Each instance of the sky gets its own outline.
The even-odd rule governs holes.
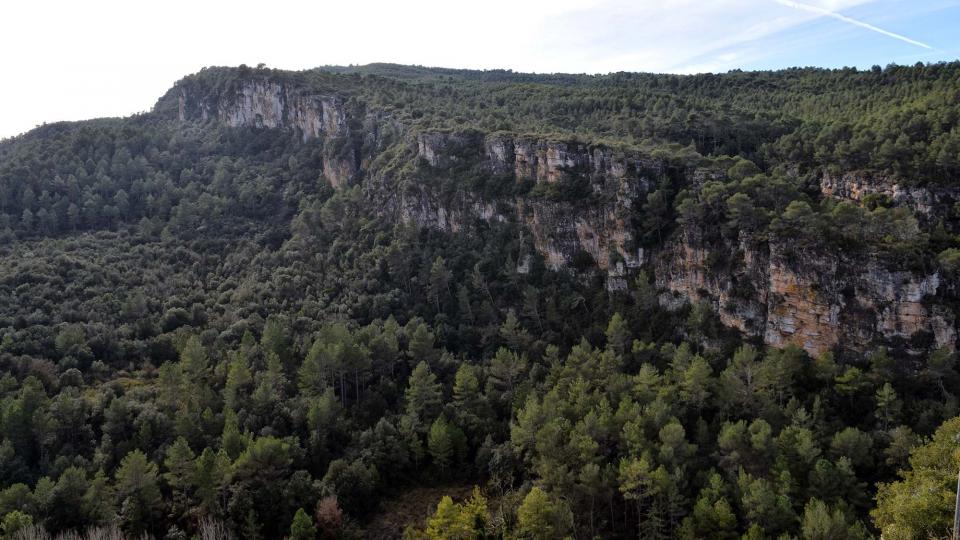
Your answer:
[[[960,0],[482,0],[410,0],[262,1],[166,0],[162,2],[103,0],[33,0],[0,2],[0,40],[5,74],[0,84],[0,138],[11,137],[46,122],[126,115],[149,110],[175,81],[206,66],[266,63],[270,67],[289,69],[382,62],[479,69],[503,68],[529,72],[605,73],[619,71],[691,73],[773,69],[796,66],[844,67],[931,62],[960,59]]]

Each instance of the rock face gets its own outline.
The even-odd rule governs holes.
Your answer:
[[[945,303],[940,275],[890,269],[878,258],[819,252],[796,254],[787,242],[752,238],[742,233],[737,242],[714,245],[702,240],[703,231],[685,229],[657,249],[644,251],[638,241],[643,201],[665,175],[665,163],[644,154],[577,142],[471,131],[410,133],[406,127],[369,111],[348,109],[337,96],[315,95],[262,78],[243,81],[231,90],[210,96],[182,87],[177,95],[176,110],[181,121],[215,121],[234,127],[289,129],[298,132],[305,144],[323,144],[323,177],[336,188],[364,179],[361,187],[374,210],[384,219],[456,233],[484,221],[520,224],[516,272],[529,273],[539,259],[547,268],[605,272],[608,291],[625,290],[632,273],[643,266],[653,270],[662,305],[672,309],[700,300],[712,305],[725,325],[777,347],[795,344],[815,355],[832,350],[863,352],[879,343],[895,344],[908,352],[919,352],[932,346],[955,347],[957,338],[953,310]],[[823,175],[820,186],[823,195],[861,203],[870,194],[888,197],[893,204],[908,207],[929,223],[956,202],[955,192],[918,187],[904,187],[889,179],[852,173],[839,176]],[[454,186],[463,174],[494,179],[527,195],[485,195],[459,187],[453,193],[431,187],[438,181]],[[373,166],[377,154],[390,146],[414,162],[403,181]],[[685,186],[696,190],[708,180],[722,179],[722,173],[702,169],[671,172]]]
[[[199,95],[186,88],[178,88],[178,116],[181,121],[198,121],[205,122],[213,118],[230,127],[279,128],[296,129],[304,142],[318,138],[324,141],[324,176],[335,188],[351,183],[358,171],[358,154],[349,123],[349,115],[340,99],[334,96],[312,95],[271,80],[251,79],[240,81],[235,90],[212,96]]]
[[[765,343],[781,347],[792,343],[800,346],[813,355],[818,355],[831,349],[840,341],[840,312],[843,304],[832,292],[826,293],[821,290],[820,280],[806,271],[795,268],[778,257],[773,257],[768,267],[767,298],[767,316],[763,337]],[[836,260],[817,260],[813,266],[828,269],[828,276],[836,276]]]
[[[436,168],[443,168],[474,160],[479,157],[481,134],[474,132],[452,134],[432,132],[427,132],[417,135],[417,155],[431,167]]]
[[[591,155],[583,145],[560,143],[551,143],[521,139],[513,143],[514,153],[515,175],[520,179],[533,179],[538,183],[544,182],[555,183],[559,181],[566,175],[582,169],[591,167],[590,159]]]
[[[957,336],[952,312],[938,303],[939,275],[887,270],[877,259],[848,259],[832,254],[806,253],[788,253],[777,243],[752,245],[742,240],[739,246],[703,247],[688,235],[659,254],[656,273],[657,285],[666,291],[660,302],[667,306],[678,306],[690,301],[707,301],[715,307],[723,323],[746,334],[762,338],[766,344],[779,347],[794,343],[814,356],[838,347],[845,350],[863,351],[879,343],[900,344],[908,351],[918,349],[909,342],[917,335],[927,335],[936,347],[955,348]],[[737,255],[725,267],[717,268],[708,266],[711,253],[727,249]]]
[[[820,181],[820,192],[826,196],[862,203],[870,194],[888,198],[894,205],[907,207],[914,211],[921,220],[929,221],[945,214],[958,201],[957,190],[932,187],[903,185],[894,179],[888,177],[863,173],[852,172],[839,175],[824,174]]]
[[[768,279],[769,256],[762,248],[750,244],[742,237],[739,245],[725,247],[739,263],[733,264],[721,271],[714,267],[713,258],[714,250],[699,239],[700,235],[691,230],[686,232],[681,240],[669,243],[657,254],[654,272],[657,287],[663,291],[660,297],[660,304],[671,309],[677,309],[691,302],[707,301],[715,308],[721,320],[725,325],[736,328],[745,334],[756,336],[763,335],[765,330],[767,305],[765,285]]]
[[[914,336],[927,335],[934,346],[954,348],[957,339],[952,311],[937,304],[939,275],[888,270],[879,259],[855,259],[827,253],[791,253],[776,241],[758,241],[742,234],[736,245],[706,245],[695,231],[685,231],[677,241],[670,242],[651,256],[637,246],[635,218],[663,165],[643,156],[618,153],[605,147],[504,136],[454,135],[432,133],[419,135],[415,152],[432,174],[444,175],[445,168],[472,163],[489,174],[548,185],[564,182],[588,183],[591,201],[555,201],[533,196],[491,201],[459,190],[455,198],[443,202],[422,185],[397,195],[398,220],[452,232],[463,230],[476,220],[516,221],[524,225],[531,245],[550,269],[575,268],[587,261],[607,274],[608,290],[625,289],[631,271],[651,264],[664,306],[676,308],[693,301],[709,301],[724,324],[779,348],[794,343],[814,356],[836,348],[863,352],[879,343],[899,343],[905,350],[922,350],[910,344]],[[690,185],[699,186],[713,176],[709,171],[688,171]],[[517,267],[530,270],[520,259]]]
[[[474,195],[459,194],[458,199],[448,204],[438,203],[420,190],[401,195],[399,216],[403,221],[450,231],[460,230],[465,222],[471,219],[513,220],[526,225],[533,249],[543,257],[547,266],[553,269],[568,268],[588,259],[610,276],[610,289],[625,288],[627,270],[638,268],[644,261],[643,251],[636,245],[633,220],[641,200],[651,189],[653,175],[661,173],[662,164],[645,156],[622,154],[608,148],[577,143],[548,141],[530,138],[498,135],[426,133],[417,137],[417,155],[435,174],[444,175],[444,167],[471,162],[485,174],[510,177],[515,183],[529,181],[545,184],[555,184],[562,181],[580,183],[593,198],[588,204],[578,201],[551,201],[536,197],[519,197],[504,201],[486,201]]]

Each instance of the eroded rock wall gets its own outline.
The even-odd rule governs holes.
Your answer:
[[[554,269],[568,268],[588,257],[597,267],[608,274],[608,289],[625,289],[629,272],[640,267],[644,260],[644,252],[636,243],[634,220],[638,213],[640,203],[653,187],[653,177],[662,171],[662,164],[647,157],[574,142],[558,142],[532,138],[497,135],[427,133],[417,136],[417,156],[433,174],[445,175],[444,168],[470,160],[487,174],[513,177],[514,182],[556,183],[562,181],[579,182],[589,186],[591,201],[557,201],[535,196],[526,196],[497,201],[485,201],[475,195],[460,195],[451,203],[442,204],[419,189],[402,195],[400,217],[403,221],[450,231],[459,231],[466,219],[511,220],[523,224],[528,232],[531,247],[542,256],[547,267]]]
[[[820,192],[826,196],[862,204],[869,195],[877,195],[886,198],[894,205],[911,208],[920,220],[929,223],[950,212],[952,206],[960,200],[957,189],[918,185],[909,185],[889,176],[859,172],[849,172],[839,175],[825,173],[820,180]]]
[[[181,121],[207,121],[214,118],[226,125],[233,127],[247,127],[297,130],[304,142],[319,138],[323,140],[325,149],[323,176],[335,187],[347,185],[357,176],[359,157],[349,121],[349,114],[340,98],[334,96],[316,95],[269,80],[252,79],[240,82],[235,90],[221,95],[208,96],[195,93],[186,88],[180,88],[178,99],[178,116]]]
[[[656,273],[657,285],[665,291],[660,303],[668,307],[677,307],[691,301],[706,301],[713,304],[723,323],[748,335],[761,337],[766,344],[779,347],[794,343],[814,356],[837,348],[861,352],[882,343],[898,344],[908,351],[921,352],[927,345],[913,346],[912,339],[919,334],[927,334],[935,347],[955,348],[957,339],[954,316],[939,300],[940,274],[890,270],[876,257],[849,258],[835,254],[792,252],[776,241],[752,246],[743,242],[738,246],[702,246],[688,235],[659,253]],[[720,266],[710,266],[709,262],[718,249],[737,254]]]
[[[644,154],[584,143],[503,134],[423,132],[409,137],[406,128],[369,113],[348,110],[336,96],[311,95],[276,82],[246,81],[234,93],[216,98],[198,98],[183,90],[177,103],[180,120],[206,121],[215,119],[229,126],[293,129],[306,141],[319,138],[324,146],[323,176],[335,187],[345,186],[366,174],[363,188],[375,211],[384,218],[455,233],[472,227],[477,221],[518,223],[521,227],[516,271],[529,273],[534,252],[552,269],[582,269],[584,263],[605,273],[609,291],[625,289],[633,273],[642,266],[653,270],[663,306],[674,309],[701,300],[712,305],[725,325],[777,347],[796,344],[815,355],[831,350],[864,351],[879,343],[897,343],[907,351],[920,352],[924,346],[955,347],[957,338],[953,311],[942,301],[943,285],[939,274],[892,269],[879,258],[817,252],[797,254],[787,242],[741,235],[736,242],[704,243],[702,231],[684,230],[651,252],[638,246],[643,202],[663,176],[665,164]],[[851,173],[839,176],[823,175],[820,185],[822,195],[862,203],[870,193],[888,197],[893,204],[908,207],[929,223],[957,201],[954,192],[899,184],[887,178]],[[531,195],[488,197],[459,188],[453,193],[440,193],[426,177],[444,179],[454,186],[462,171],[538,185]],[[413,176],[397,182],[387,173],[366,170],[388,143],[398,140],[413,161]],[[699,169],[684,172],[686,186],[695,190],[709,179],[722,179],[722,173]],[[579,200],[545,197],[544,191],[574,184],[586,190]],[[914,346],[917,336],[929,336],[928,343]]]

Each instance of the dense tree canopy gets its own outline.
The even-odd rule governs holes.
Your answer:
[[[229,532],[242,538],[359,538],[385,502],[426,484],[451,488],[428,515],[413,516],[409,538],[868,538],[925,538],[950,532],[960,381],[953,350],[906,356],[875,343],[866,357],[809,355],[799,348],[770,349],[725,328],[707,304],[662,310],[649,268],[632,276],[627,289],[608,288],[588,254],[565,270],[550,270],[538,254],[523,272],[515,262],[528,252],[523,225],[509,220],[471,223],[456,232],[421,229],[382,218],[361,185],[332,188],[323,178],[325,143],[286,131],[173,121],[169,96],[151,113],[124,119],[46,125],[0,146],[0,535],[111,529],[175,539]],[[810,185],[823,174],[867,170],[911,184],[953,189],[960,170],[960,66],[956,63],[860,71],[807,69],[688,77],[624,73],[601,76],[476,72],[379,65],[289,73],[262,69],[209,69],[180,83],[214,94],[246,77],[276,78],[339,94],[356,106],[379,111],[411,129],[503,131],[642,150],[664,163],[636,210],[637,248],[656,248],[681,231],[696,231],[706,243],[781,238],[796,257],[813,248],[853,255],[866,251],[902,268],[929,267],[954,289],[958,275],[957,210],[930,220],[879,196],[856,204],[823,196]],[[509,185],[465,172],[449,179],[457,189],[565,201],[591,197],[572,187]],[[395,166],[427,183],[436,179],[394,142],[364,167],[371,177]],[[457,486],[478,486],[469,497],[457,497]],[[685,174],[709,170],[694,183]]]

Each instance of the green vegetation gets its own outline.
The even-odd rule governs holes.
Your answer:
[[[328,68],[295,75],[313,84],[333,86],[329,72],[352,74],[358,92],[375,105],[391,109],[417,125],[428,128],[472,126],[487,132],[501,130],[635,144],[646,140],[671,141],[685,145],[692,142],[703,155],[740,155],[770,169],[778,165],[798,165],[805,169],[832,167],[843,170],[869,169],[888,172],[917,181],[952,184],[960,170],[960,115],[957,111],[960,62],[909,67],[895,65],[863,71],[850,68],[835,70],[805,68],[768,72],[733,72],[723,75],[680,76],[622,73],[598,76],[580,75],[532,75],[502,71],[426,70],[422,68],[376,64],[354,68]]]
[[[441,174],[414,160],[409,140],[391,134],[375,149],[366,139],[304,142],[293,132],[175,121],[173,93],[152,113],[125,119],[47,125],[0,146],[0,535],[122,530],[126,535],[185,538],[227,531],[242,538],[359,538],[383,500],[424,484],[478,486],[465,501],[446,496],[404,533],[408,538],[867,538],[921,538],[949,533],[960,386],[956,355],[948,349],[911,357],[877,344],[867,358],[764,348],[723,327],[706,304],[671,312],[659,308],[651,276],[642,271],[625,290],[610,291],[585,251],[566,270],[550,271],[536,255],[527,273],[517,272],[518,257],[529,252],[530,232],[512,220],[476,223],[448,233],[398,224],[379,208],[370,190],[429,186],[450,197],[465,189],[487,195],[586,205],[597,201],[584,183],[528,186],[484,172],[466,157]],[[180,84],[213,99],[245,78],[270,78],[343,97],[350,110],[378,111],[415,132],[445,130],[527,134],[641,153],[664,167],[649,171],[650,191],[638,196],[633,226],[639,245],[655,250],[682,233],[722,245],[783,238],[788,257],[815,251],[882,257],[894,267],[936,269],[955,295],[959,264],[956,207],[924,217],[878,195],[855,204],[821,196],[817,182],[823,173],[863,171],[937,189],[953,189],[960,170],[960,63],[865,71],[810,69],[688,77],[638,74],[545,75],[427,69],[382,65],[288,73],[263,69],[208,69]],[[356,144],[368,183],[332,189],[322,175],[325,151]]]

